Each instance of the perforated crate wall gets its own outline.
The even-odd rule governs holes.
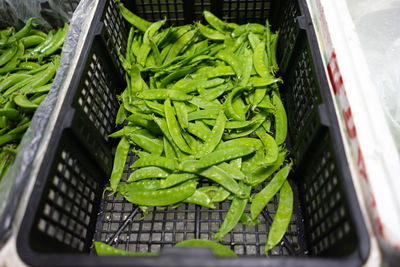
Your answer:
[[[314,69],[309,47],[307,43],[303,43],[298,49],[294,56],[293,63],[288,70],[285,76],[284,93],[287,102],[287,106],[286,110],[289,123],[289,128],[292,144],[292,154],[294,157],[295,163],[300,164],[300,161],[305,155],[321,127],[318,111],[318,106],[322,103],[316,74]]]
[[[56,154],[45,190],[42,195],[41,204],[36,214],[32,232],[33,240],[32,245],[36,250],[49,252],[56,251],[61,247],[69,251],[75,251],[79,252],[88,251],[91,245],[95,221],[102,190],[101,178],[103,175],[98,171],[96,166],[91,164],[89,160],[72,141],[70,135],[66,134],[61,139],[61,145]]]
[[[350,214],[349,214],[347,201],[343,189],[343,185],[340,180],[338,169],[329,134],[327,131],[326,133],[320,140],[319,146],[315,146],[313,150],[313,156],[308,159],[308,165],[304,168],[305,172],[301,174],[304,180],[301,184],[301,188],[300,193],[304,198],[303,206],[304,210],[305,225],[310,247],[310,252],[314,255],[344,255],[350,253],[357,240]]]

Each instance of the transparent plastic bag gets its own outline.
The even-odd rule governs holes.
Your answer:
[[[62,23],[69,21],[69,28],[65,38],[61,56],[61,61],[52,85],[51,89],[46,98],[37,109],[25,134],[20,144],[16,158],[13,164],[0,182],[0,246],[4,243],[11,232],[11,227],[22,197],[26,193],[27,187],[37,175],[32,173],[33,164],[43,157],[45,150],[42,146],[47,143],[50,137],[52,130],[49,122],[56,119],[58,113],[56,107],[57,101],[62,101],[66,90],[68,90],[68,81],[67,76],[74,70],[76,62],[77,55],[84,43],[87,30],[91,22],[89,15],[99,1],[91,0],[81,0],[70,20],[63,20],[59,18]],[[55,9],[61,7],[63,0],[57,1],[41,1],[53,4]],[[12,0],[15,4],[25,2],[41,2],[32,0],[22,1]],[[14,26],[12,21],[4,21],[6,19],[1,14],[1,18],[6,24]],[[54,22],[50,20],[42,19],[54,27]],[[7,1],[0,0],[0,9]],[[61,10],[53,10],[58,12]]]
[[[371,79],[380,96],[389,125],[397,147],[400,152],[400,71],[399,64],[400,60],[400,1],[389,1],[377,1],[376,6],[371,6],[368,12],[364,9],[364,15],[354,21],[360,42],[367,61],[371,76]],[[395,8],[397,4],[399,7]]]
[[[0,26],[13,26],[16,28],[22,28],[26,20],[31,17],[36,17],[40,18],[36,22],[44,28],[48,29],[57,26],[62,26],[63,23],[70,20],[74,11],[81,0],[0,0]]]

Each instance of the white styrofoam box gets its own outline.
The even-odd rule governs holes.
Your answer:
[[[323,59],[330,82],[332,96],[334,99],[336,111],[339,115],[339,121],[348,161],[353,175],[353,180],[359,197],[364,200],[362,210],[367,213],[370,220],[368,224],[374,231],[372,242],[376,236],[381,247],[386,254],[400,253],[400,194],[396,194],[400,186],[400,180],[397,176],[400,172],[400,160],[393,137],[389,129],[389,125],[382,105],[379,99],[379,95],[370,78],[370,72],[345,0],[328,1],[324,0],[307,0],[311,11]],[[375,245],[371,243],[371,248]]]

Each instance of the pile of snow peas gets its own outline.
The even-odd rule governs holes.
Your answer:
[[[66,33],[68,29],[68,23],[62,28],[45,33],[35,28],[34,18],[29,18],[23,28],[16,32],[13,27],[9,27],[0,31],[0,181],[14,161],[21,140],[27,128],[29,127],[31,119],[36,109],[45,98],[51,87],[52,81],[58,68],[60,60],[59,49],[62,47]]]
[[[233,229],[239,221],[246,224],[255,224],[259,215],[273,197],[279,193],[279,203],[269,231],[265,249],[265,254],[280,242],[286,231],[292,215],[293,193],[287,178],[292,167],[292,160],[286,160],[287,152],[284,144],[287,134],[287,116],[280,97],[278,84],[283,81],[277,75],[278,67],[275,54],[279,32],[272,33],[267,20],[266,25],[252,23],[241,25],[222,21],[207,10],[202,13],[208,25],[200,23],[175,27],[163,27],[166,19],[152,23],[137,16],[127,9],[117,0],[121,14],[131,25],[125,54],[118,55],[126,74],[127,87],[119,97],[121,104],[116,117],[116,124],[121,126],[117,132],[112,133],[110,137],[121,138],[116,149],[113,169],[108,190],[121,195],[128,201],[142,207],[177,205],[181,203],[192,203],[215,210],[214,203],[231,200],[230,207],[214,239],[223,242],[223,237]],[[126,160],[131,150],[139,157],[131,166],[133,172],[125,182],[121,180]],[[213,186],[202,186],[203,179],[212,182]],[[250,217],[244,210],[250,204]]]

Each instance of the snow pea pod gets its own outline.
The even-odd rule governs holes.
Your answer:
[[[120,0],[115,0],[116,5],[117,4],[120,11],[125,20],[127,20],[130,24],[138,29],[143,32],[145,32],[146,31],[148,27],[150,27],[152,23],[148,21],[141,18],[134,14],[123,5]]]
[[[201,34],[205,37],[209,39],[217,41],[221,40],[225,40],[227,37],[228,36],[220,32],[207,27],[198,22],[196,24]]]
[[[183,201],[183,202],[196,204],[197,205],[203,206],[210,209],[215,209],[215,207],[211,200],[206,193],[196,190],[193,194],[184,200]]]
[[[202,176],[222,186],[226,189],[234,194],[239,197],[246,197],[246,194],[236,181],[229,175],[219,167],[215,165],[213,166],[208,168],[202,171],[198,172],[198,175]]]
[[[277,210],[270,228],[268,234],[268,236],[265,248],[265,254],[267,255],[268,251],[278,244],[282,239],[286,232],[290,222],[292,214],[293,208],[293,192],[290,185],[288,181],[286,181],[280,190],[279,201]]]
[[[161,155],[163,151],[163,145],[162,140],[154,136],[148,131],[145,129],[141,129],[135,131],[127,136],[129,139],[142,148],[146,150],[155,155]]]
[[[178,122],[174,114],[174,113],[169,97],[164,103],[164,110],[169,133],[172,138],[173,142],[184,152],[189,154],[192,152],[188,145],[182,136],[181,130],[179,126]]]
[[[38,106],[38,105],[30,101],[29,100],[26,96],[27,95],[16,95],[13,99],[14,103],[22,108],[32,110],[36,109]]]
[[[173,159],[155,155],[149,155],[143,156],[141,157],[137,160],[130,166],[131,168],[146,167],[154,166],[159,167],[170,170],[175,170],[175,160]]]
[[[170,173],[163,169],[158,167],[150,166],[152,167],[146,167],[138,169],[131,174],[128,179],[127,182],[132,182],[144,179],[153,178],[167,178]]]
[[[189,100],[193,97],[182,92],[177,90],[161,89],[156,89],[154,90],[146,90],[136,94],[137,97],[141,99],[150,100],[165,100],[168,98],[174,101],[184,101]]]
[[[262,127],[259,127],[255,132],[259,139],[263,142],[266,154],[265,160],[265,164],[268,165],[273,163],[277,160],[278,156],[278,147],[273,137],[264,131]]]
[[[286,151],[282,151],[280,152],[279,152],[277,160],[271,165],[267,167],[263,166],[254,169],[251,173],[251,179],[250,184],[254,187],[260,184],[266,180],[281,167],[285,159],[286,153]]]
[[[292,167],[292,162],[281,169],[274,177],[264,189],[259,192],[254,198],[250,207],[250,209],[252,220],[256,220],[258,216],[268,203],[276,194],[280,189],[285,182],[287,178]]]
[[[129,150],[130,146],[128,139],[126,137],[122,137],[117,147],[114,159],[113,169],[111,174],[110,181],[110,186],[113,192],[116,192],[118,184],[119,184],[122,176]]]
[[[151,191],[143,191],[129,190],[125,193],[121,194],[130,202],[138,205],[153,206],[166,206],[180,202],[186,199],[195,193],[198,181],[192,180],[170,188]]]
[[[222,143],[215,149],[217,150],[221,150],[229,148],[241,147],[245,146],[248,147],[252,147],[256,150],[264,149],[263,148],[263,144],[259,139],[255,138],[244,137],[246,138],[241,138],[233,139]]]
[[[180,242],[175,245],[175,247],[204,247],[212,249],[213,252],[215,256],[222,257],[237,257],[237,255],[230,249],[219,243],[213,241],[207,240],[196,239],[192,239],[190,240],[185,240]]]
[[[5,65],[8,61],[12,59],[15,54],[16,54],[18,50],[18,46],[16,45],[12,45],[6,52],[2,53],[0,57],[0,66]]]
[[[204,186],[206,187],[201,187],[196,190],[199,191],[206,193],[214,204],[216,202],[221,202],[225,200],[230,194],[230,192],[223,187],[219,186]]]
[[[10,108],[3,108],[1,109],[0,110],[0,116],[4,116],[8,119],[14,120],[18,118],[19,114],[19,113],[16,109]]]
[[[213,165],[219,163],[240,157],[242,157],[250,154],[254,152],[256,150],[252,147],[233,147],[235,148],[230,148],[217,150],[213,152],[212,152],[200,159],[197,165],[198,168],[205,168]]]
[[[215,29],[224,34],[226,32],[226,28],[225,23],[216,16],[209,11],[205,10],[204,12],[203,10],[203,15],[206,21]]]
[[[42,55],[48,56],[52,54],[62,46],[69,27],[68,23],[65,23],[64,28],[58,31],[60,32],[57,36],[57,34],[54,36],[54,40],[46,47],[40,51]]]
[[[279,96],[274,90],[272,93],[272,102],[276,109],[275,118],[275,139],[276,143],[278,146],[282,144],[286,139],[287,135],[287,118],[285,109]]]
[[[211,130],[205,125],[200,121],[196,121],[195,123],[188,123],[188,126],[187,131],[197,137],[204,141],[206,141],[211,133]]]
[[[248,198],[239,198],[235,196],[234,196],[229,209],[227,213],[221,226],[213,238],[215,240],[223,240],[223,236],[224,236],[232,230],[237,224],[242,216],[243,213],[246,207],[248,202]],[[250,191],[250,187],[247,187],[247,190]]]
[[[161,188],[166,188],[171,187],[186,181],[197,178],[198,177],[196,174],[190,173],[172,173],[167,176],[166,179],[162,180],[161,180],[160,184]]]
[[[177,56],[179,55],[179,54],[182,50],[193,38],[197,32],[196,30],[193,30],[189,31],[184,34],[174,43],[173,44],[168,52],[168,53],[163,62],[166,63],[167,63],[172,60]]]
[[[201,147],[199,152],[196,156],[200,158],[212,152],[219,143],[221,140],[225,127],[226,118],[223,111],[220,111],[216,120],[216,123],[212,130],[207,139]]]
[[[18,83],[26,79],[32,77],[30,76],[32,75],[15,73],[9,76],[4,80],[0,83],[0,92],[1,92]]]
[[[159,254],[155,252],[137,252],[127,251],[115,248],[106,244],[102,242],[96,241],[93,242],[97,255],[102,256],[156,256]]]
[[[220,110],[218,109],[209,109],[205,110],[200,110],[188,113],[188,121],[190,121],[202,119],[216,119],[220,112]]]

